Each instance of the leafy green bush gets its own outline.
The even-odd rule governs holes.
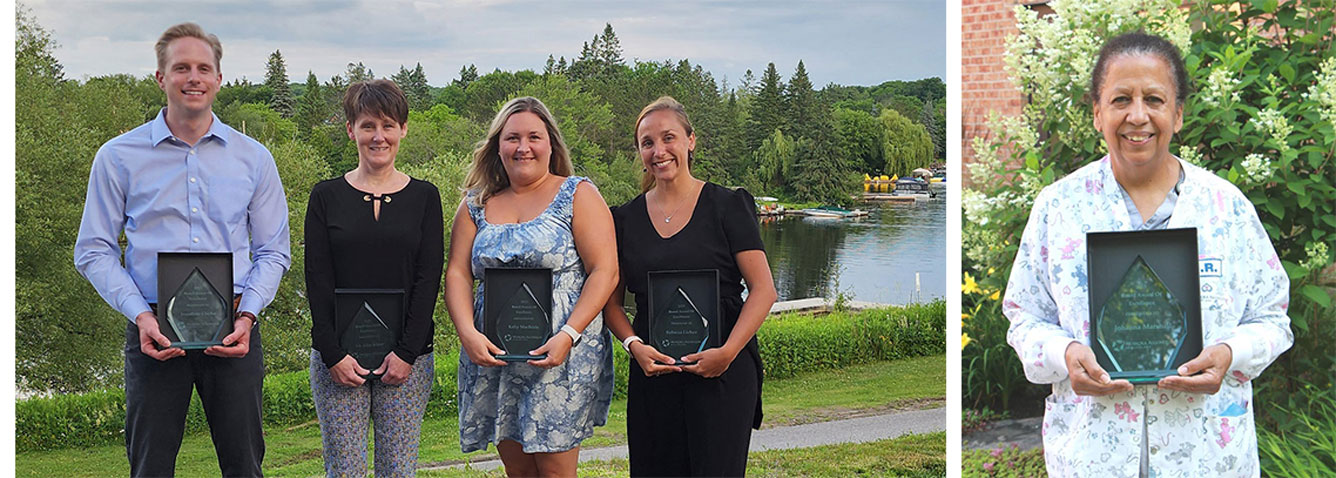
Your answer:
[[[1263,472],[1267,476],[1313,477],[1324,476],[1336,476],[1336,424],[1336,392],[1331,389],[1321,390],[1311,387],[1306,391],[1311,398],[1305,408],[1279,407],[1282,415],[1290,420],[1281,423],[1276,432],[1261,428],[1258,434],[1258,446]]]
[[[850,363],[892,359],[944,353],[944,301],[929,304],[887,308],[817,317],[794,314],[766,320],[759,333],[767,377],[775,378],[791,376],[799,372],[840,367]],[[25,400],[16,403],[16,448],[19,452],[112,444],[124,440],[125,398],[123,389],[108,390]],[[307,370],[266,375],[263,387],[263,418],[266,426],[283,426],[316,420]],[[449,417],[457,413],[457,372],[459,349],[437,350],[435,361],[435,377],[426,413],[431,418]],[[629,356],[616,344],[611,344],[614,350],[615,398],[625,398]],[[187,416],[187,433],[207,431],[207,423],[197,396],[193,397]],[[812,352],[796,353],[794,343],[814,347]],[[839,360],[812,360],[823,356],[839,356]]]
[[[786,378],[805,372],[843,367],[855,363],[886,360],[945,353],[945,303],[941,300],[927,304],[868,310],[848,314],[836,313],[820,316],[805,314],[787,314],[768,319],[757,332],[766,378]]]
[[[1103,38],[1140,29],[1165,36],[1183,51],[1190,82],[1197,86],[1184,107],[1184,126],[1171,152],[1232,182],[1253,202],[1291,280],[1290,314],[1297,343],[1257,381],[1258,402],[1277,402],[1302,392],[1304,382],[1329,388],[1336,373],[1336,329],[1320,319],[1336,315],[1327,292],[1315,284],[1319,270],[1331,263],[1330,245],[1336,241],[1336,63],[1331,54],[1336,34],[1332,0],[1243,2],[1217,0],[1181,7],[1176,0],[1138,0],[1087,2],[1056,0],[1050,3],[1055,15],[1042,18],[1020,6],[1016,11],[1020,33],[1009,41],[1006,61],[1014,83],[1030,100],[1019,116],[991,118],[990,135],[973,138],[976,161],[968,166],[971,184],[962,194],[965,217],[962,239],[964,270],[977,278],[976,293],[963,296],[962,309],[969,313],[962,330],[971,339],[962,350],[966,404],[999,406],[1017,391],[1040,389],[1026,386],[1020,364],[1005,344],[1006,318],[1001,315],[998,292],[1005,287],[1028,212],[1039,189],[1105,153],[1105,147],[1093,126],[1090,104],[1080,99],[1086,92],[1091,67]],[[1278,421],[1278,417],[1263,416],[1264,423]]]

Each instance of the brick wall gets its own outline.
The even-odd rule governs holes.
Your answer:
[[[1004,69],[1003,56],[1007,37],[1017,33],[1012,9],[1019,4],[1034,4],[1034,0],[962,0],[961,21],[962,32],[961,41],[962,148],[963,164],[972,161],[974,156],[970,145],[974,136],[987,135],[985,122],[991,110],[1008,115],[1019,114],[1025,99],[1012,85]]]

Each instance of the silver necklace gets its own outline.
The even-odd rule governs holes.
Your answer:
[[[685,204],[686,201],[691,198],[691,194],[689,192],[679,203],[672,213],[665,215],[664,222],[669,223],[674,215],[678,213]],[[661,212],[664,212],[663,208],[661,208]]]

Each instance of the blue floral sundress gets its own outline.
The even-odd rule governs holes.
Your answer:
[[[565,363],[546,370],[521,362],[499,367],[482,367],[474,364],[461,352],[457,376],[461,450],[467,452],[485,449],[489,443],[512,440],[521,444],[525,453],[558,452],[573,449],[593,433],[593,427],[605,425],[613,391],[613,367],[608,335],[600,314],[583,330],[583,339],[571,351]],[[536,218],[522,223],[494,224],[487,222],[483,206],[477,202],[477,191],[469,191],[466,196],[466,205],[477,230],[471,253],[471,270],[475,280],[481,281],[485,269],[491,267],[549,268],[553,270],[553,333],[565,324],[585,282],[586,272],[575,247],[572,230],[573,200],[577,185],[588,178],[571,176],[565,179],[552,203]],[[474,298],[475,327],[482,331],[483,286],[479,285]]]

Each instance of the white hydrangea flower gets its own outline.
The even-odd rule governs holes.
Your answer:
[[[1213,69],[1207,79],[1206,84],[1198,98],[1204,103],[1218,108],[1222,103],[1226,104],[1236,102],[1240,100],[1239,94],[1236,90],[1241,81],[1234,77],[1234,73],[1222,67],[1218,67]]]
[[[1191,164],[1200,166],[1201,164],[1202,157],[1197,148],[1185,145],[1181,145],[1178,154],[1179,158]]]
[[[1332,124],[1336,129],[1336,57],[1329,57],[1320,64],[1317,74],[1316,82],[1312,85],[1304,96],[1305,100],[1315,100],[1319,105],[1319,114],[1322,119]]]
[[[1255,183],[1262,183],[1273,171],[1272,161],[1268,158],[1260,154],[1253,153],[1246,156],[1240,165],[1243,169],[1243,176],[1249,181]]]
[[[1330,263],[1330,258],[1328,254],[1328,247],[1325,243],[1319,242],[1312,242],[1305,246],[1306,259],[1300,263],[1301,267],[1310,271],[1315,271],[1324,267]]]
[[[1256,117],[1249,120],[1252,125],[1259,130],[1267,132],[1277,144],[1278,150],[1282,152],[1286,151],[1290,149],[1287,140],[1293,129],[1289,123],[1287,118],[1278,111],[1271,108],[1267,108],[1258,112]]]

